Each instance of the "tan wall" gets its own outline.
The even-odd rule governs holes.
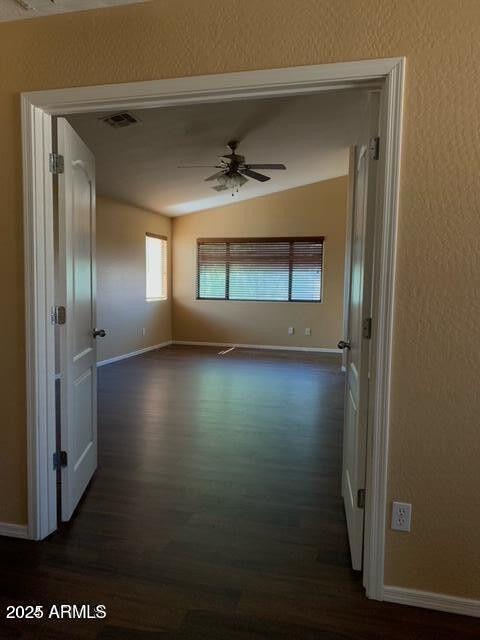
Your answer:
[[[129,353],[143,348],[171,340],[172,335],[171,318],[171,279],[168,285],[168,300],[146,302],[145,295],[145,233],[149,232],[167,236],[169,257],[172,253],[171,230],[171,219],[160,215],[106,198],[98,197],[97,202],[97,235],[96,239],[97,279],[97,326],[107,330],[107,336],[98,341],[97,356],[98,361]],[[145,327],[145,337],[141,334]]]
[[[0,521],[26,522],[26,495],[25,364],[20,109],[19,92],[30,90],[131,81],[406,55],[407,59],[405,120],[397,263],[388,497],[413,502],[413,530],[410,534],[387,532],[386,583],[480,598],[480,546],[477,541],[480,522],[478,461],[480,457],[479,419],[480,333],[479,261],[480,207],[478,140],[480,87],[474,74],[480,55],[480,8],[478,0],[266,0],[246,0],[226,3],[222,0],[159,0],[141,5],[0,24],[0,284],[2,292],[0,456]]]
[[[173,265],[174,291],[173,324],[175,340],[312,347],[335,348],[342,331],[347,177],[342,177],[202,212],[175,218],[173,223],[174,237],[174,261]],[[325,235],[324,275],[322,303],[257,302],[195,300],[196,278],[196,240],[200,237],[255,237]],[[294,326],[295,332],[293,336],[288,335],[288,326]],[[311,337],[305,337],[305,327],[311,327]]]

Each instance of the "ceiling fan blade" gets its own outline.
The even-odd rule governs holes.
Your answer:
[[[220,171],[216,173],[206,178],[205,177],[205,181],[210,181],[218,179],[220,176],[224,175],[224,171]]]
[[[286,166],[283,164],[249,164],[244,166],[246,166],[246,168],[261,169],[271,169],[286,170]]]
[[[249,168],[245,168],[240,170],[240,173],[261,182],[265,182],[271,179],[270,178],[270,177],[251,170]]]
[[[225,185],[218,185],[211,188],[213,189],[219,192],[219,191],[223,191],[228,189],[229,188]]]
[[[218,165],[180,165],[176,167],[180,169],[199,168],[222,168]]]

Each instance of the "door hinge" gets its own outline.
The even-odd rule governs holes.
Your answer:
[[[52,324],[62,325],[66,323],[66,310],[64,306],[56,306],[52,307],[51,314],[51,320]]]
[[[365,489],[359,489],[357,493],[357,507],[361,509],[365,509]]]
[[[61,468],[62,467],[66,467],[68,462],[67,453],[67,452],[62,450],[53,453],[53,468],[56,470]]]
[[[49,169],[52,174],[59,174],[64,173],[64,156],[53,152],[49,154]]]
[[[372,319],[373,318],[369,317],[363,320],[362,327],[362,335],[364,339],[371,339],[372,331]]]
[[[370,141],[369,146],[369,150],[370,158],[374,160],[378,160],[379,158],[379,154],[380,138],[378,137],[373,137]]]

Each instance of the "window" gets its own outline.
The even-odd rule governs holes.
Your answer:
[[[167,237],[146,233],[146,300],[158,300],[167,298]]]
[[[321,302],[324,237],[306,238],[295,238],[208,239],[199,239],[197,250],[197,299],[308,302]]]

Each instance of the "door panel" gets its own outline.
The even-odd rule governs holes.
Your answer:
[[[349,466],[345,470],[345,498],[348,504],[348,509],[346,509],[347,518],[349,518],[351,513],[356,505],[355,487],[356,483],[354,475],[354,469]],[[345,420],[349,426],[356,423],[358,408],[355,402],[354,394],[348,388],[346,396]],[[346,429],[345,432],[346,439],[344,445],[347,459],[352,459],[355,448],[355,432],[351,429]],[[353,523],[347,523],[350,529]],[[353,479],[351,475],[353,472]]]
[[[93,155],[65,119],[59,118],[57,122],[58,152],[64,156],[64,173],[59,175],[58,185],[59,235],[59,266],[62,294],[66,309],[66,324],[62,327],[61,344],[61,414],[62,418],[61,433],[62,449],[67,452],[67,466],[62,469],[62,521],[70,519],[97,466],[97,409],[96,344],[93,335],[95,324],[95,170]]]
[[[373,250],[373,223],[376,193],[376,160],[370,158],[367,145],[367,140],[365,144],[355,150],[352,159],[354,163],[351,225],[348,236],[350,240],[348,267],[350,271],[346,280],[348,284],[347,299],[345,305],[347,316],[345,326],[347,334],[344,338],[350,348],[344,349],[344,359],[346,374],[342,488],[342,494],[344,501],[351,555],[352,567],[357,570],[362,570],[363,555],[364,508],[358,492],[365,490],[367,428],[370,348],[370,340],[364,338],[362,332],[364,319],[371,316],[371,289]],[[378,100],[372,95],[370,136],[375,137],[378,125]]]

